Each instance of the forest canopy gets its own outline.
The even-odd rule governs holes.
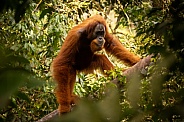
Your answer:
[[[111,33],[118,37],[121,42],[125,46],[131,51],[142,57],[153,55],[152,62],[146,69],[141,71],[141,74],[133,74],[130,81],[122,74],[122,70],[127,68],[115,58],[109,55],[116,68],[112,71],[108,72],[110,76],[106,77],[97,71],[93,74],[85,74],[81,73],[77,75],[74,92],[84,99],[79,106],[70,113],[58,119],[65,121],[89,122],[100,121],[107,121],[111,122],[118,121],[182,121],[184,113],[184,34],[184,0],[167,0],[163,1],[157,0],[97,0],[79,0],[75,1],[69,0],[48,0],[44,1],[40,0],[2,0],[0,7],[0,66],[0,121],[4,122],[23,121],[36,121],[40,119],[44,116],[57,109],[58,105],[54,94],[56,85],[51,76],[51,71],[50,67],[53,59],[58,53],[69,30],[76,25],[85,19],[93,15],[98,14],[102,15],[106,20]],[[121,85],[117,86],[110,82],[117,78]]]

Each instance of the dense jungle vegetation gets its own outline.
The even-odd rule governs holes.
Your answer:
[[[151,65],[145,71],[141,71],[142,77],[138,77],[132,74],[132,80],[128,82],[122,74],[122,69],[127,68],[123,64],[113,57],[109,56],[116,67],[115,71],[110,71],[108,77],[103,76],[98,72],[86,75],[81,73],[77,75],[75,89],[75,93],[84,99],[78,107],[70,113],[59,118],[66,122],[115,122],[138,121],[178,122],[183,121],[184,115],[184,0],[90,0],[13,0],[2,0],[0,6],[0,86],[0,122],[27,122],[36,121],[54,110],[58,107],[54,93],[56,85],[51,76],[51,72],[50,67],[53,59],[58,53],[68,31],[83,20],[92,15],[99,14],[105,17],[110,28],[110,32],[117,36],[124,46],[141,57],[146,57],[147,55],[154,54]],[[109,82],[117,77],[124,86],[120,88]]]

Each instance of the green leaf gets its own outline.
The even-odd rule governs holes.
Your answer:
[[[40,15],[39,19],[45,18],[44,17],[48,12],[49,14],[55,9],[51,8],[50,8],[43,10],[41,14]]]
[[[26,101],[29,102],[31,101],[27,94],[23,93],[25,92],[18,91],[16,95],[18,97],[21,99]]]
[[[15,69],[7,69],[1,70],[0,75],[0,80],[1,78],[0,85],[0,108],[4,106],[8,100],[9,97],[18,90],[19,87],[25,84],[25,82],[30,81],[28,82],[32,82],[34,83],[38,81],[34,76],[35,75],[33,75],[28,71],[27,70],[14,68]]]
[[[23,84],[23,81],[25,81],[25,77],[24,73],[21,72],[16,70],[6,70],[8,71],[1,72],[0,75],[0,80],[1,78],[0,85],[0,100],[1,102],[0,107],[3,107],[6,102],[11,94],[15,92],[19,86]]]

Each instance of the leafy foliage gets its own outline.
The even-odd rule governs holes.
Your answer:
[[[98,13],[104,15],[109,23],[111,32],[118,36],[124,45],[143,56],[154,53],[155,57],[153,59],[154,64],[149,68],[147,74],[142,77],[132,76],[131,80],[127,82],[122,75],[122,70],[117,68],[115,71],[110,71],[107,78],[97,72],[94,74],[79,74],[75,88],[75,93],[84,98],[91,99],[82,101],[78,108],[61,119],[65,121],[84,121],[88,120],[95,121],[179,121],[183,120],[183,102],[184,76],[183,72],[184,66],[184,35],[183,0],[170,0],[162,1],[156,0],[152,1],[126,0],[110,0],[74,1],[60,0],[36,1],[18,0],[14,1],[8,0],[3,0],[0,6],[1,17],[0,22],[0,79],[0,121],[35,121],[57,108],[57,103],[54,94],[55,85],[51,77],[50,67],[52,60],[57,54],[67,33],[70,29],[88,16]],[[117,88],[109,82],[117,77],[121,82],[123,87],[117,92]],[[117,66],[123,68],[115,58],[111,57],[113,62],[118,63]]]

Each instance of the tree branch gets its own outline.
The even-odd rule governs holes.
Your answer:
[[[54,110],[54,111],[45,116],[36,122],[44,122],[49,121],[53,119],[59,115],[59,114],[58,110]]]
[[[146,57],[141,60],[133,66],[128,69],[127,70],[123,72],[123,75],[127,77],[128,78],[129,78],[133,75],[131,74],[139,73],[143,74],[147,73],[144,71],[146,71],[146,67],[150,65],[151,61],[151,57],[154,55],[150,55]],[[36,122],[44,122],[53,120],[54,118],[58,117],[59,113],[58,110],[54,110],[54,111],[45,116]],[[118,79],[115,79],[111,81],[113,83],[119,86],[119,82]]]

